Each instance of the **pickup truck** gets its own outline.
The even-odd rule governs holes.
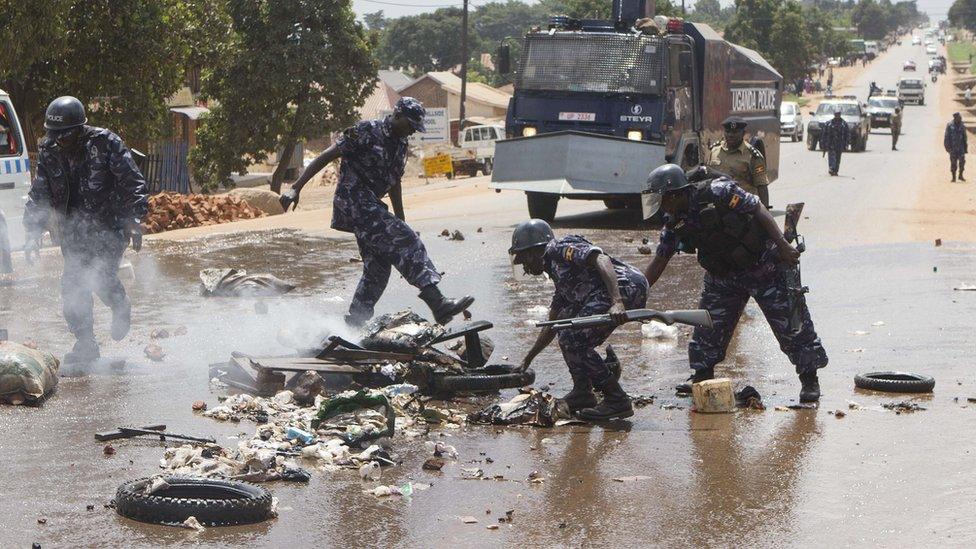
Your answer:
[[[504,127],[491,125],[479,125],[464,128],[461,132],[459,138],[459,147],[451,148],[449,152],[452,158],[453,170],[453,175],[466,174],[473,177],[480,171],[486,176],[492,174],[495,152],[495,141],[506,137]]]
[[[923,80],[919,78],[902,78],[898,81],[897,90],[897,98],[903,102],[912,102],[923,106],[925,101],[924,94],[924,90],[925,84]]]

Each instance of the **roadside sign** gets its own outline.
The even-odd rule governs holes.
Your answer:
[[[409,139],[410,146],[417,146],[430,143],[445,143],[449,142],[449,121],[447,108],[426,108],[425,125],[426,133],[415,133]],[[391,110],[379,111],[382,116],[393,114]]]
[[[439,175],[453,173],[453,166],[451,154],[442,153],[430,157],[424,158],[422,162],[424,170],[425,177],[431,177]]]

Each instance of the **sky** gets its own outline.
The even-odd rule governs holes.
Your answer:
[[[354,11],[360,16],[364,14],[382,10],[387,17],[398,17],[406,15],[413,15],[434,10],[441,7],[456,6],[461,7],[463,0],[353,0]],[[944,19],[953,0],[918,0],[919,9],[929,14],[933,21]],[[469,4],[472,8],[480,4],[488,3],[493,0],[469,0]],[[734,0],[719,0],[723,6],[732,4]],[[686,0],[686,7],[691,8],[694,4],[694,0]],[[533,4],[536,0],[526,0]],[[672,0],[672,1],[680,3],[680,0]],[[609,3],[612,0],[605,0]]]

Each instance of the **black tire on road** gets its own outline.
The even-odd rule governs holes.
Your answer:
[[[929,376],[911,373],[887,371],[888,372],[874,372],[856,375],[854,379],[856,387],[860,389],[900,393],[931,393],[935,385],[935,379]]]
[[[163,478],[171,486],[150,495],[143,493],[151,478],[144,478],[128,482],[119,487],[114,501],[117,513],[122,516],[142,522],[161,524],[179,524],[193,515],[203,526],[217,526],[258,523],[271,517],[272,495],[267,489],[248,483],[205,478],[172,476]]]
[[[533,192],[526,192],[528,211],[531,218],[541,219],[547,222],[551,222],[554,220],[560,196],[556,194]]]
[[[491,159],[486,159],[484,162],[481,170],[483,175],[487,176],[491,175],[493,168],[493,163]]]
[[[516,367],[511,365],[489,365],[482,368],[469,370],[463,375],[435,376],[432,381],[432,388],[435,393],[439,394],[463,392],[493,392],[504,389],[517,388],[529,385],[535,382],[535,374],[532,369],[528,369],[523,372],[516,371]]]

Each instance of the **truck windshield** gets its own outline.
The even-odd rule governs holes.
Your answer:
[[[518,87],[522,89],[553,91],[618,93],[635,93],[657,95],[661,93],[664,52],[660,39],[646,36],[568,32],[552,34],[533,33],[526,36],[520,67]]]
[[[899,105],[899,101],[896,99],[870,98],[868,102],[870,106],[886,108],[894,108]]]
[[[859,110],[857,104],[847,103],[821,103],[818,108],[816,114],[819,115],[832,115],[836,109],[840,109],[842,116],[859,116]]]
[[[904,80],[900,82],[900,87],[905,88],[909,88],[913,89],[918,88],[923,88],[922,80]]]

